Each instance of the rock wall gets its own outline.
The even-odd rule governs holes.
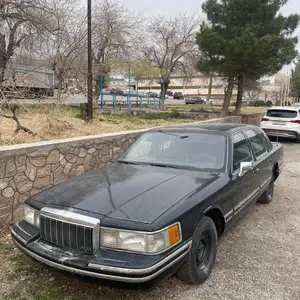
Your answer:
[[[134,141],[137,136],[147,130],[131,131],[68,139],[56,141],[50,141],[31,144],[16,145],[0,147],[0,226],[6,226],[13,222],[21,217],[23,212],[22,205],[27,198],[53,186],[63,182],[75,176],[78,176],[91,169],[103,167],[113,160],[117,159],[122,152]],[[233,116],[228,118],[208,120],[203,122],[228,123],[242,123],[242,116]]]
[[[258,113],[254,114],[248,114],[242,115],[242,123],[245,124],[251,124],[259,126],[260,123],[262,118],[263,118],[264,114],[265,113]]]
[[[16,145],[9,147],[0,147],[0,225],[8,224],[19,218],[22,211],[22,204],[27,198],[53,186],[63,182],[75,176],[78,176],[89,170],[96,168],[101,168],[113,160],[117,159],[121,152],[127,149],[141,131],[125,133],[117,136],[107,135],[82,139],[65,140],[51,143],[45,142],[36,144],[20,145]]]

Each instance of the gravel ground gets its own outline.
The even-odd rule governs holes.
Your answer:
[[[23,286],[32,281],[32,270],[26,275],[18,279],[18,273],[13,281],[5,279],[5,264],[2,264],[1,281],[5,282],[6,288],[11,287],[9,296],[2,298],[0,293],[0,299],[77,299],[82,296],[86,299],[117,300],[137,299],[150,300],[166,299],[207,300],[219,299],[279,300],[285,299],[292,300],[300,299],[300,198],[300,187],[299,183],[300,173],[300,145],[283,141],[285,153],[285,169],[276,183],[274,199],[270,205],[255,205],[252,210],[220,239],[217,260],[212,276],[206,283],[200,286],[189,286],[174,278],[162,283],[159,287],[148,293],[143,293],[115,290],[89,284],[82,284],[77,281],[70,281],[64,277],[63,285],[68,287],[52,297],[50,292],[42,295],[49,296],[35,296],[34,292],[28,293],[25,288],[17,284],[17,280],[23,281]],[[61,277],[50,275],[38,285],[41,290],[45,289],[52,283],[56,287],[61,285]],[[12,289],[23,290],[23,297],[13,296]]]

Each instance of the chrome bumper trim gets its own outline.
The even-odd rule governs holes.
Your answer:
[[[24,245],[27,245],[29,243],[21,237],[12,229],[11,231],[11,235],[12,235],[16,238],[20,240]]]
[[[189,250],[190,247],[193,241],[189,241],[184,245],[162,260],[156,264],[150,267],[142,269],[133,269],[125,268],[113,267],[91,263],[88,264],[88,267],[96,270],[110,272],[114,272],[129,275],[133,274],[134,275],[141,275],[153,272],[159,268],[160,267],[167,263],[178,255],[182,252],[184,251],[183,255],[184,254],[186,254]],[[168,265],[171,266],[173,262],[173,261]]]
[[[143,283],[151,280],[166,270],[171,267],[182,259],[187,255],[191,245],[192,241],[190,241],[178,250],[185,250],[182,254],[165,266],[158,270],[154,273],[150,275],[146,276],[136,277],[124,277],[130,275],[142,275],[150,272],[157,269],[173,257],[169,256],[155,265],[145,269],[133,269],[110,267],[113,269],[110,269],[106,266],[92,264],[95,266],[106,267],[106,271],[112,271],[117,272],[125,275],[123,276],[104,274],[99,273],[75,268],[60,264],[47,259],[31,251],[19,243],[16,239],[22,240],[14,231],[13,235],[15,236],[14,242],[18,248],[19,248],[25,253],[36,260],[49,266],[55,268],[73,273],[80,275],[97,278],[99,279],[112,280],[121,282],[134,283]],[[103,270],[104,269],[98,269]]]

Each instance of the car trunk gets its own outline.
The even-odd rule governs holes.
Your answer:
[[[269,109],[264,117],[261,122],[262,127],[266,128],[270,131],[277,131],[290,132],[292,133],[299,130],[300,123],[299,114],[297,110],[298,109],[286,109],[282,108],[284,109]]]

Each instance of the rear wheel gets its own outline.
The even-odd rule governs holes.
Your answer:
[[[274,186],[274,176],[273,176],[271,181],[267,189],[266,190],[261,196],[258,201],[260,203],[264,204],[268,204],[273,200]]]
[[[204,217],[199,223],[194,233],[191,248],[188,255],[187,260],[181,267],[177,272],[177,276],[182,280],[188,283],[193,284],[200,284],[208,279],[214,266],[216,257],[217,249],[217,231],[214,223],[212,219],[208,217]]]

